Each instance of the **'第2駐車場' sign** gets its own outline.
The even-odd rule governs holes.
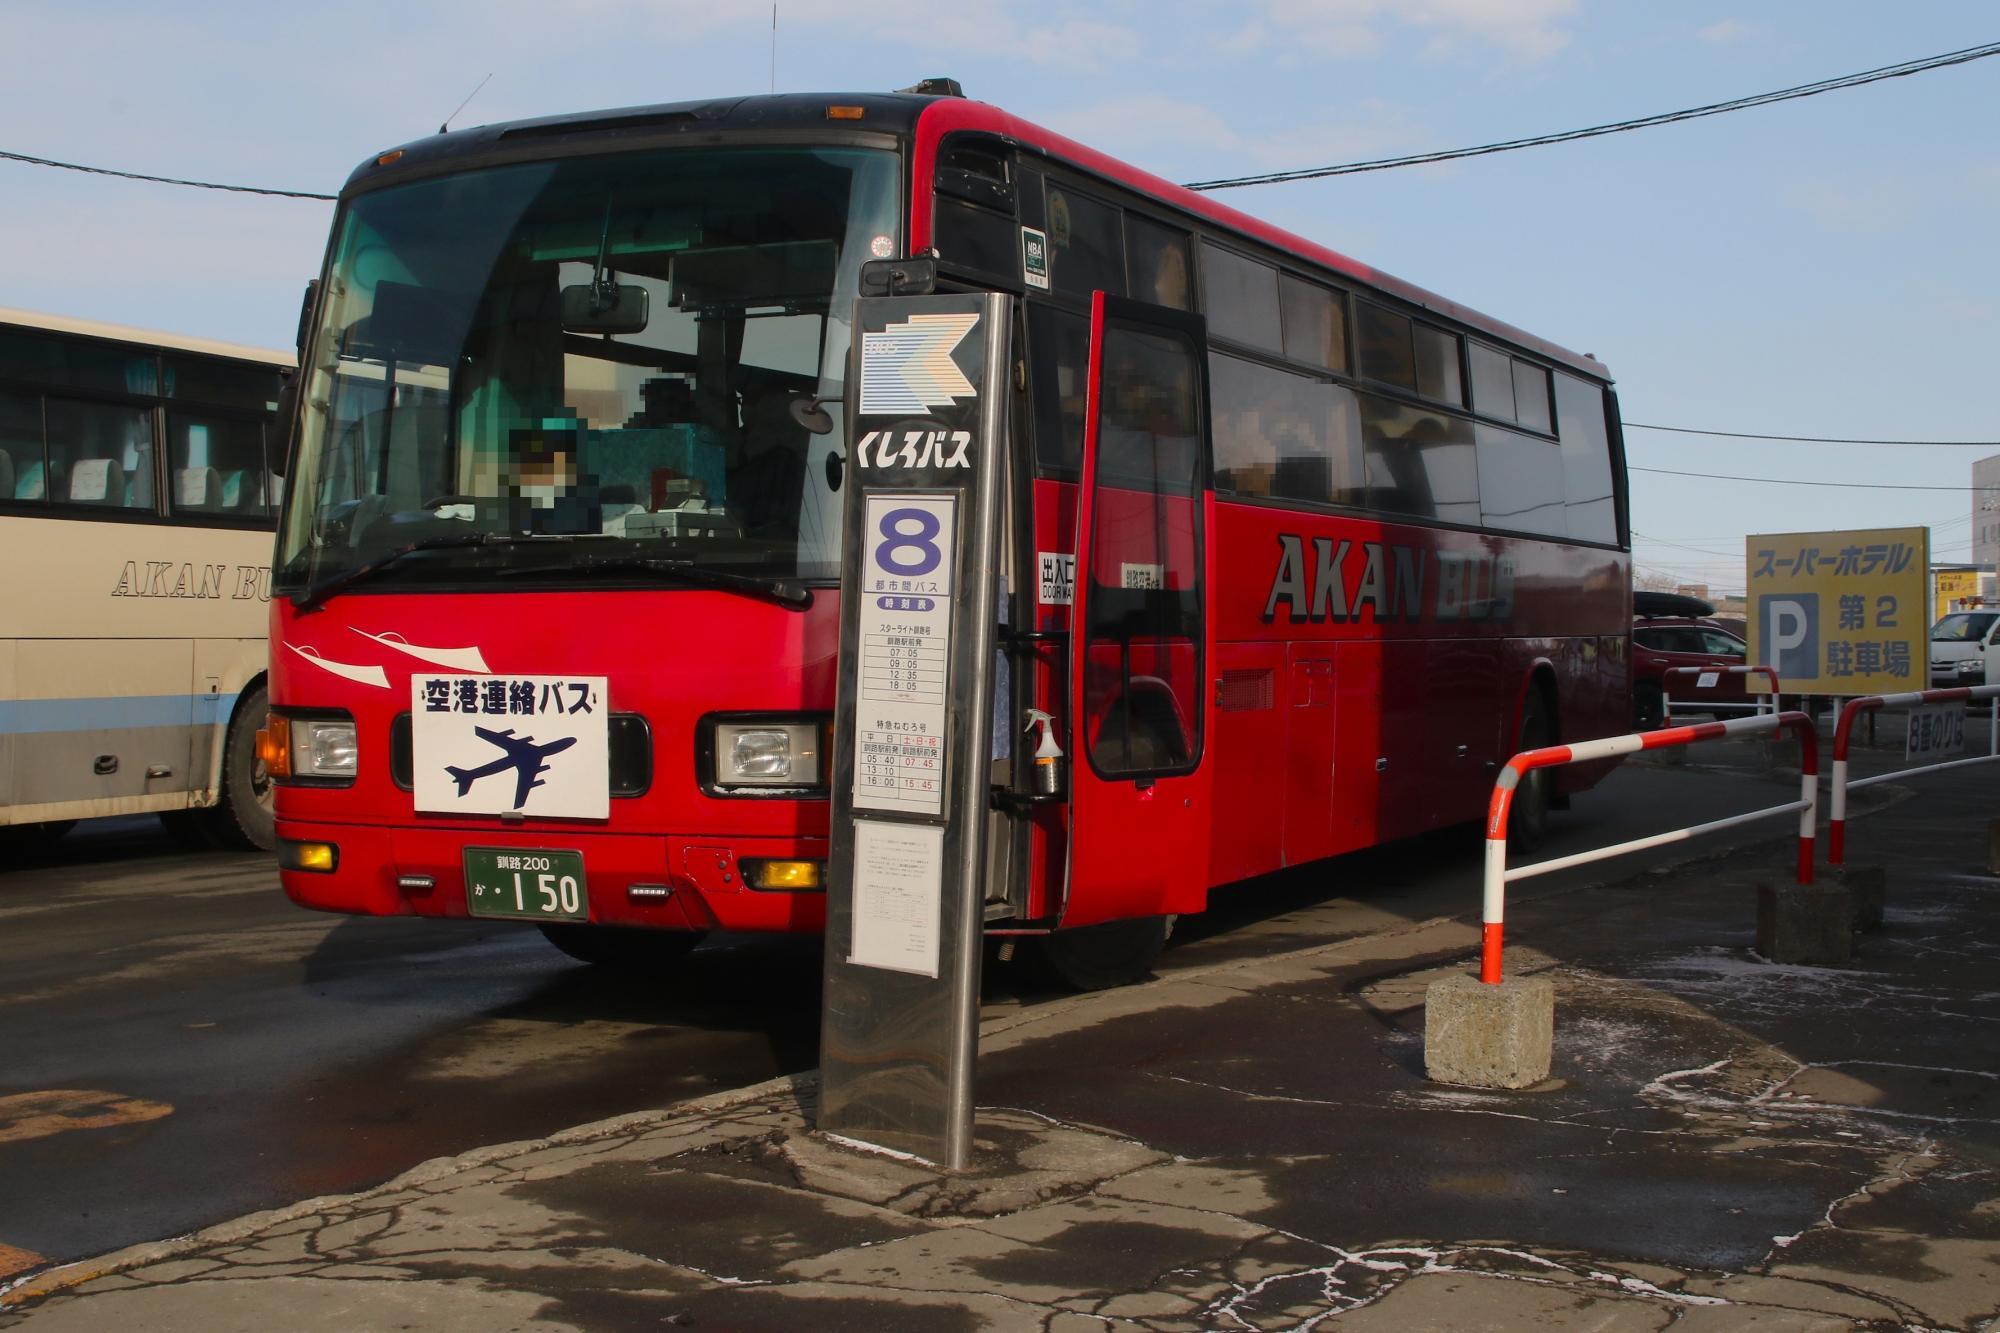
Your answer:
[[[1750,663],[1773,666],[1786,693],[1859,696],[1920,690],[1928,685],[1928,529],[1908,528],[1858,531],[1753,535],[1746,539]]]

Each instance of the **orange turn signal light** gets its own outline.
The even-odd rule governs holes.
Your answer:
[[[865,107],[851,105],[828,105],[825,114],[828,120],[846,120],[855,121],[862,120],[865,115]]]
[[[289,723],[281,714],[273,712],[268,717],[266,725],[256,733],[256,751],[258,760],[264,765],[267,775],[275,780],[291,777]]]

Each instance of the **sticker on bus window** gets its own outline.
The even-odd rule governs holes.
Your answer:
[[[1043,231],[1023,226],[1021,230],[1022,240],[1023,275],[1026,286],[1047,292],[1050,288],[1049,261],[1047,237]]]
[[[1120,587],[1129,590],[1157,590],[1165,588],[1163,564],[1123,562],[1120,567]]]
[[[1075,555],[1052,552],[1038,552],[1039,578],[1038,603],[1045,606],[1072,605],[1075,574]]]

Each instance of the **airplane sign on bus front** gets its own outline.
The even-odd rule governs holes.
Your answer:
[[[428,813],[502,815],[517,812],[530,816],[604,819],[610,814],[606,677],[417,674],[412,677],[412,744],[415,809]]]

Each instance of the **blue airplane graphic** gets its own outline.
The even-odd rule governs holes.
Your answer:
[[[504,756],[477,768],[467,769],[446,765],[446,772],[457,782],[457,794],[462,797],[467,795],[473,783],[479,779],[511,769],[517,772],[518,786],[513,809],[522,809],[531,790],[544,784],[539,775],[548,770],[547,757],[573,746],[578,738],[566,737],[544,745],[535,744],[532,737],[515,737],[513,729],[498,731],[482,727],[474,727],[475,734],[505,751]]]

